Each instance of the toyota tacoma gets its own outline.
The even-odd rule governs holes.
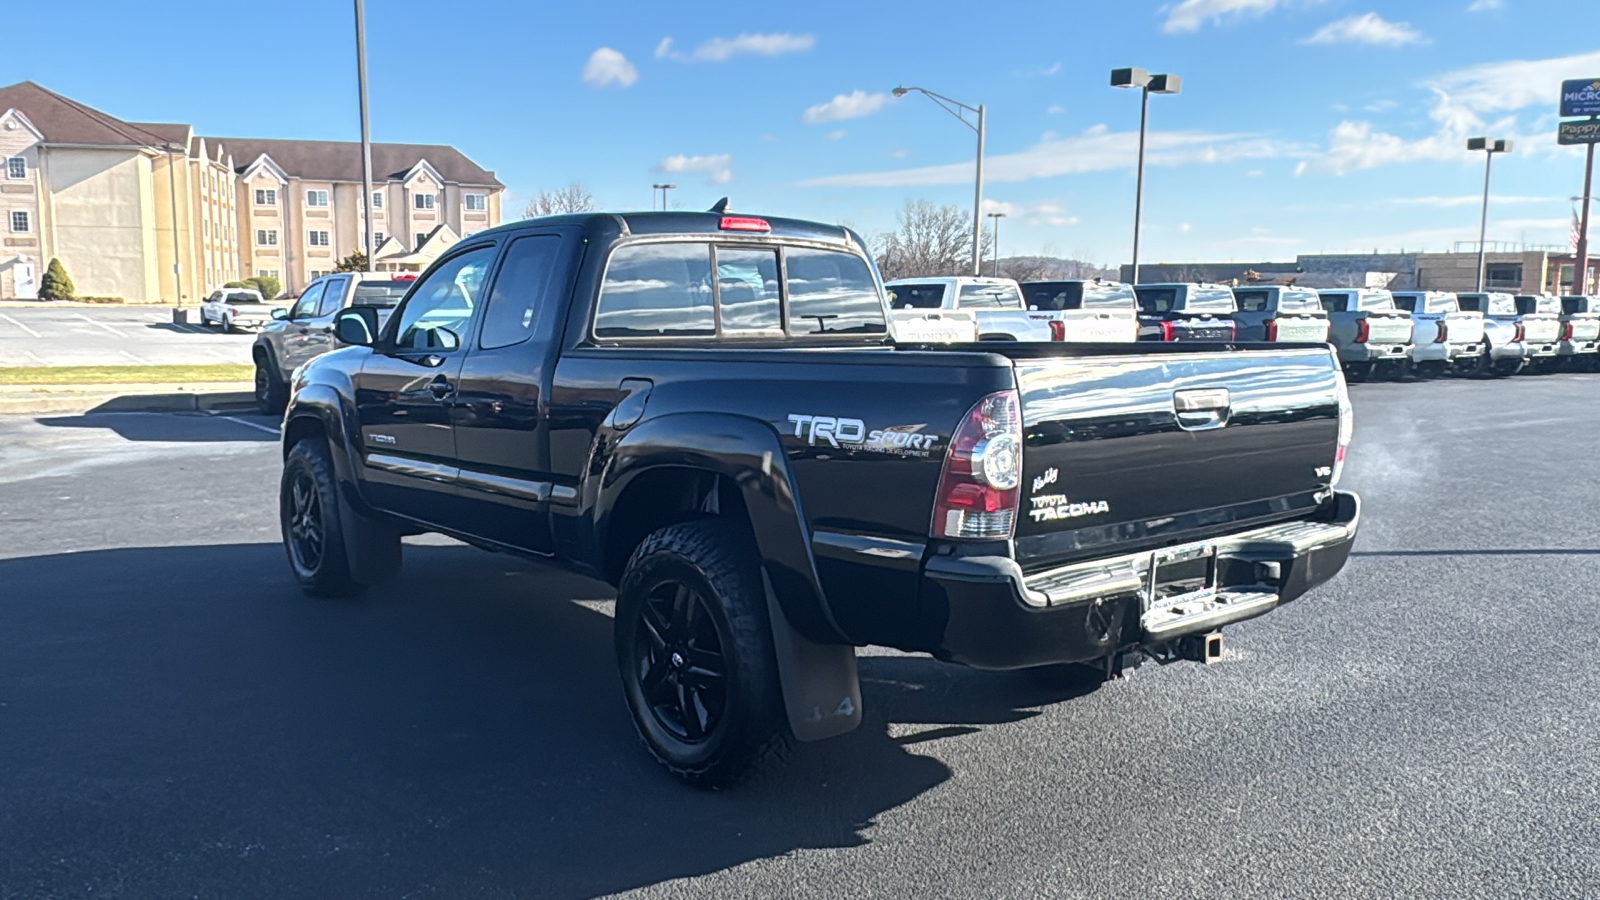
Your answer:
[[[792,742],[844,734],[862,719],[854,648],[878,644],[992,670],[1090,663],[1113,675],[1142,660],[1208,659],[1220,653],[1220,627],[1269,612],[1333,577],[1345,563],[1358,526],[1359,499],[1336,488],[1353,423],[1339,364],[1326,345],[986,343],[905,345],[890,340],[884,288],[864,242],[848,228],[727,213],[722,204],[709,213],[577,214],[529,220],[471,235],[430,266],[386,320],[373,307],[350,307],[334,323],[342,346],[295,371],[282,430],[281,528],[293,576],[313,595],[348,595],[396,575],[405,535],[437,531],[485,549],[556,562],[616,586],[614,645],[625,700],[647,749],[676,776],[698,785],[728,784]]]

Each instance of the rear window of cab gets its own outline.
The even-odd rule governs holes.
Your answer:
[[[786,336],[886,336],[888,332],[882,297],[870,266],[862,257],[843,251],[780,244],[727,244],[705,241],[650,241],[621,244],[611,252],[597,302],[593,332],[598,339],[699,338],[780,338]]]

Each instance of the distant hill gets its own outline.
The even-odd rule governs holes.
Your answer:
[[[1114,280],[1118,274],[1115,268],[1081,260],[1049,256],[1012,256],[999,259],[998,268],[1000,276],[1023,281],[1087,279],[1099,278]],[[983,271],[986,275],[992,273],[994,264],[986,260]]]

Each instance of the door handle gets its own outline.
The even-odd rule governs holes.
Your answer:
[[[439,376],[432,380],[427,387],[428,391],[438,400],[444,400],[454,389],[450,381],[442,376]]]

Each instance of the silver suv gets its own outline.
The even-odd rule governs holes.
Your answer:
[[[255,400],[260,411],[273,415],[282,414],[286,403],[289,378],[296,368],[315,357],[339,347],[333,331],[333,319],[339,311],[352,306],[376,307],[382,323],[417,279],[413,273],[332,273],[312,281],[288,310],[273,310],[273,320],[262,329],[252,349],[255,371]]]

